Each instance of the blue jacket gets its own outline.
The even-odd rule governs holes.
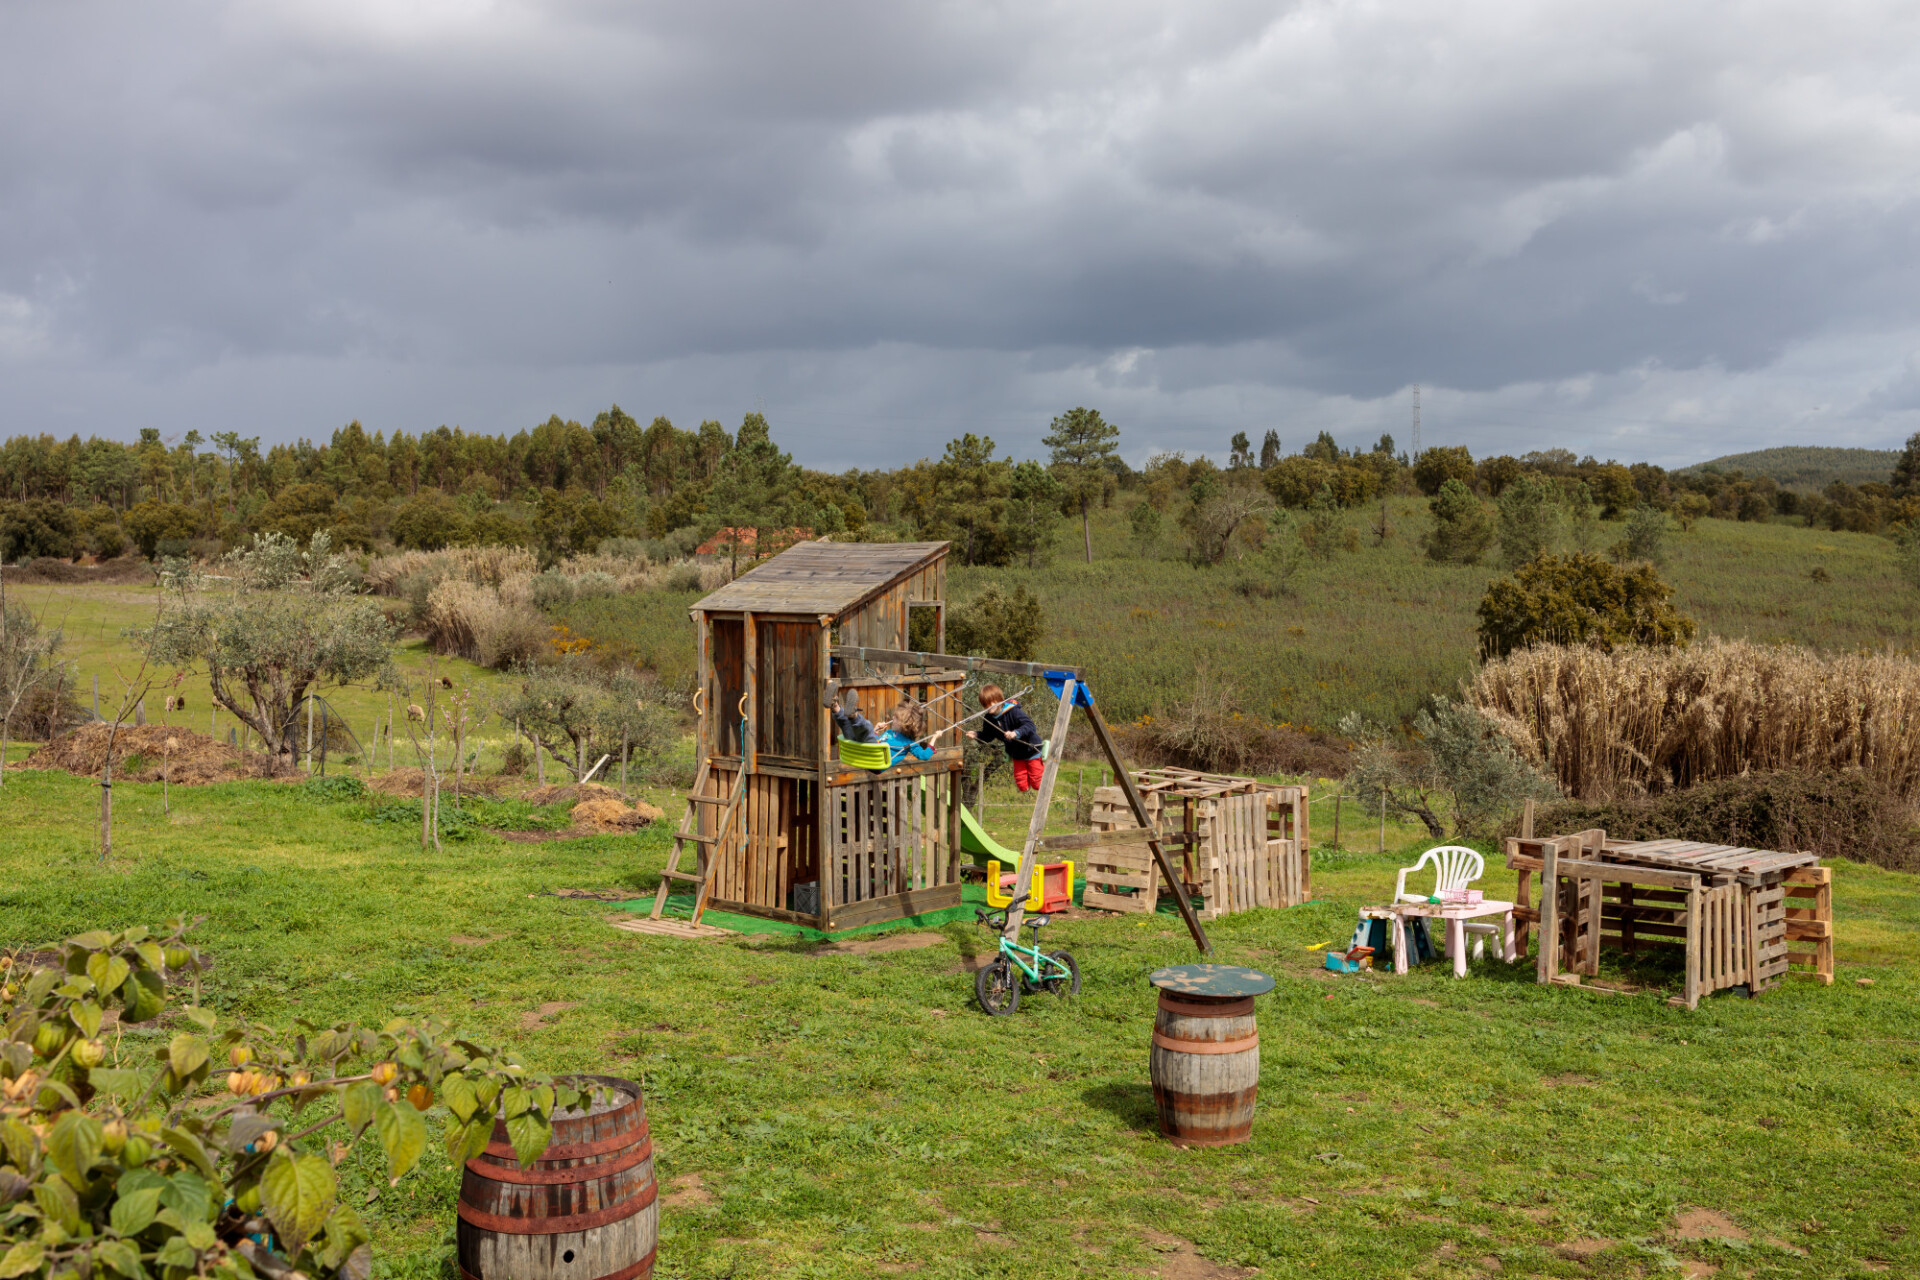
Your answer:
[[[919,744],[896,729],[889,728],[882,735],[879,740],[892,748],[892,764],[898,764],[905,755],[909,755],[918,760],[929,760],[934,754],[932,747]]]
[[[1034,722],[1018,704],[1003,704],[999,713],[989,713],[982,717],[982,728],[976,731],[979,741],[1005,747],[1011,760],[1032,760],[1042,756],[1044,742]],[[1016,738],[1008,739],[1003,735],[1010,730],[1016,733]]]

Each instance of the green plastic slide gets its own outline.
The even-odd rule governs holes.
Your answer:
[[[1019,852],[1004,847],[987,834],[967,807],[961,806],[960,810],[962,826],[961,839],[962,847],[972,855],[975,863],[984,866],[987,860],[998,860],[1004,868],[1017,868],[1020,856]]]

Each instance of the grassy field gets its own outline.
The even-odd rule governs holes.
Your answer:
[[[126,636],[127,629],[151,626],[155,615],[156,592],[125,587],[9,586],[9,601],[24,604],[48,627],[61,629],[65,641],[60,655],[73,662],[74,682],[82,706],[91,709],[97,679],[100,713],[110,718],[141,669],[141,654]],[[224,708],[217,711],[204,673],[191,675],[176,686],[166,681],[171,671],[148,671],[160,681],[146,699],[146,715],[153,723],[168,720],[203,733],[213,729],[222,738],[238,724]],[[510,677],[459,659],[433,655],[419,639],[408,639],[395,647],[395,665],[408,689],[420,690],[433,675],[446,675],[459,687],[475,691],[477,704],[485,709],[494,693],[505,690]],[[388,695],[367,684],[320,690],[328,703],[364,743],[371,741],[376,717],[384,725],[389,705]],[[489,718],[474,737],[483,750],[482,768],[511,740],[512,729]],[[174,690],[188,698],[187,710],[169,715],[163,711],[165,694]],[[396,695],[402,715],[406,698]],[[403,732],[400,753],[408,751]]]
[[[1430,521],[1424,502],[1400,498],[1389,505],[1393,535],[1382,545],[1363,535],[1359,548],[1303,572],[1295,595],[1264,599],[1235,589],[1254,570],[1234,565],[1202,570],[1172,558],[1140,558],[1131,548],[1125,496],[1115,508],[1097,514],[1094,564],[1076,559],[1067,544],[1045,569],[955,569],[949,595],[958,604],[996,583],[1024,585],[1041,600],[1048,623],[1041,656],[1085,666],[1111,718],[1128,719],[1161,709],[1190,689],[1202,668],[1242,691],[1248,712],[1299,725],[1330,728],[1350,709],[1390,722],[1405,719],[1427,693],[1454,691],[1477,663],[1477,606],[1498,568],[1433,564],[1418,545]],[[1920,649],[1920,595],[1899,579],[1890,542],[1879,537],[1804,529],[1793,525],[1702,520],[1690,533],[1671,535],[1665,576],[1675,587],[1677,605],[1710,633],[1768,641],[1789,640],[1828,649]],[[557,615],[576,631],[645,661],[669,681],[688,680],[694,656],[686,611],[698,593],[659,593],[579,602]],[[1357,532],[1374,513],[1356,511],[1347,518]],[[1602,542],[1619,539],[1619,525],[1601,525]]]
[[[664,833],[512,845],[488,834],[424,854],[408,825],[376,821],[364,803],[322,801],[300,786],[253,783],[174,789],[170,819],[154,786],[122,785],[115,858],[102,864],[88,838],[94,793],[82,778],[16,771],[5,791],[10,837],[0,849],[0,939],[21,944],[183,912],[207,917],[202,936],[218,957],[210,996],[224,1012],[275,1022],[435,1014],[516,1049],[538,1067],[621,1072],[645,1082],[664,1189],[660,1276],[1078,1276],[1420,1276],[1857,1276],[1920,1273],[1920,1108],[1911,1085],[1920,1054],[1920,894],[1911,878],[1845,863],[1835,868],[1840,980],[1828,989],[1797,979],[1756,1001],[1717,996],[1690,1015],[1651,995],[1615,998],[1534,986],[1530,968],[1483,962],[1461,983],[1432,966],[1403,978],[1327,976],[1308,946],[1348,936],[1356,903],[1382,898],[1415,833],[1394,830],[1389,853],[1320,853],[1313,904],[1216,921],[1217,957],[1275,972],[1279,988],[1262,1002],[1262,1102],[1251,1145],[1180,1153],[1155,1136],[1145,1067],[1153,967],[1194,958],[1176,918],[1070,917],[1053,929],[1087,974],[1078,999],[1029,998],[1015,1018],[990,1021],[973,1007],[965,961],[988,945],[980,930],[948,925],[925,948],[856,951],[756,937],[693,944],[614,931],[609,904],[550,896],[560,887],[647,891],[665,855]],[[457,1171],[438,1154],[396,1190],[356,1168],[349,1191],[377,1223],[382,1276],[448,1278]]]

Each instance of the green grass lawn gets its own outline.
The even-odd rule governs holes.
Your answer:
[[[489,834],[424,854],[409,826],[373,821],[365,803],[321,801],[301,786],[254,783],[175,789],[169,818],[155,786],[120,785],[114,858],[100,862],[90,833],[97,793],[84,778],[16,770],[1,794],[10,833],[0,848],[0,941],[29,944],[181,912],[208,917],[200,933],[217,958],[208,994],[223,1012],[274,1022],[433,1013],[517,1050],[537,1068],[613,1071],[645,1082],[664,1192],[660,1276],[1224,1276],[1245,1265],[1283,1276],[1558,1276],[1726,1275],[1815,1277],[1920,1274],[1919,1176],[1920,888],[1912,877],[1844,863],[1836,868],[1839,981],[1828,989],[1799,978],[1757,1000],[1719,995],[1689,1014],[1654,994],[1612,998],[1533,985],[1530,967],[1480,963],[1465,982],[1432,965],[1410,975],[1333,978],[1306,947],[1349,935],[1356,905],[1385,896],[1395,869],[1425,841],[1396,828],[1389,852],[1320,852],[1312,904],[1215,921],[1216,957],[1273,971],[1279,987],[1261,1001],[1262,1101],[1250,1145],[1178,1152],[1155,1135],[1146,1064],[1153,967],[1195,958],[1177,918],[1074,915],[1052,928],[1087,975],[1078,999],[1031,997],[1006,1021],[979,1014],[962,961],[989,946],[981,930],[953,924],[926,948],[855,954],[764,937],[693,944],[614,931],[606,903],[549,896],[554,888],[650,890],[668,845],[663,827],[638,836],[511,844]],[[383,1276],[447,1278],[458,1172],[438,1153],[396,1189],[356,1166],[348,1191],[376,1223]],[[1684,1238],[1678,1214],[1719,1236]]]

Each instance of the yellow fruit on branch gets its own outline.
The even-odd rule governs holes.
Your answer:
[[[77,1042],[73,1047],[71,1056],[76,1064],[84,1068],[93,1068],[103,1061],[106,1055],[106,1048],[99,1040],[85,1039]]]
[[[369,1075],[374,1082],[383,1086],[391,1084],[398,1077],[398,1069],[395,1063],[388,1061],[383,1061],[372,1068]]]
[[[243,1043],[236,1043],[230,1048],[229,1057],[231,1065],[236,1068],[245,1067],[252,1057],[250,1046]]]
[[[433,1100],[432,1090],[424,1083],[416,1082],[407,1091],[406,1096],[415,1109],[423,1112],[429,1109]]]

